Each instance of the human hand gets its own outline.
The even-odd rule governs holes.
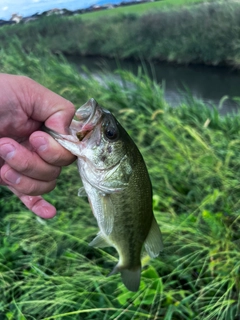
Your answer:
[[[72,103],[27,77],[4,74],[0,74],[0,117],[1,121],[0,130],[0,185],[5,185],[24,203],[26,207],[42,218],[52,218],[56,213],[56,208],[43,199],[41,195],[54,189],[56,185],[56,178],[59,176],[62,166],[68,165],[74,161],[75,157],[68,151],[61,146],[48,134],[39,130],[43,124],[59,133],[65,133],[75,113],[75,109]]]

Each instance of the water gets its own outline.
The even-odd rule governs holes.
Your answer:
[[[212,67],[196,65],[192,66],[186,66],[174,65],[166,63],[160,63],[152,65],[148,63],[144,63],[144,67],[147,71],[150,77],[156,80],[159,84],[163,84],[166,100],[174,106],[178,105],[184,98],[186,91],[189,90],[193,96],[201,100],[210,106],[212,105],[219,106],[221,99],[227,96],[228,98],[223,101],[220,112],[223,114],[236,112],[239,108],[239,107],[233,98],[240,96],[240,72],[226,67]],[[80,68],[81,65],[85,65],[93,74],[99,78],[101,78],[101,73],[104,69],[105,74],[109,74],[109,77],[117,78],[114,72],[120,65],[121,69],[132,71],[136,76],[137,74],[139,66],[143,67],[142,62],[128,61],[122,61],[118,63],[114,60],[108,60],[100,58],[90,57],[92,58],[72,57],[68,59]]]

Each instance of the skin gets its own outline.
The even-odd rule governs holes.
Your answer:
[[[56,208],[42,198],[42,195],[49,192],[55,188],[56,184],[56,180],[60,173],[62,167],[70,164],[76,159],[73,155],[54,140],[51,136],[44,132],[40,131],[41,126],[45,123],[46,126],[60,133],[67,134],[66,128],[68,128],[75,113],[75,108],[72,103],[27,77],[4,74],[0,74],[0,169],[0,184],[8,187],[25,205],[29,209],[42,218],[52,218],[56,213]]]

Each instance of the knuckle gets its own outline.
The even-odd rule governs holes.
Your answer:
[[[2,170],[1,169],[3,168],[0,167],[0,185],[4,185],[5,183],[2,177]]]
[[[26,157],[23,159],[22,160],[20,164],[19,172],[26,173],[26,172],[29,173],[33,170],[33,167],[31,161],[28,157]]]
[[[68,99],[66,102],[66,106],[69,110],[69,112],[72,112],[74,114],[76,111],[75,107],[72,102],[71,103]]]
[[[1,157],[0,160],[0,170],[2,166],[3,166],[5,162]]]
[[[55,179],[60,175],[61,171],[61,167],[56,167],[58,166],[54,167],[52,175],[53,178]]]
[[[42,194],[40,192],[39,184],[37,182],[33,181],[31,183],[27,183],[29,184],[24,188],[26,190],[24,190],[25,192],[24,193],[28,195],[35,196],[33,195],[38,195]]]
[[[45,193],[48,193],[53,190],[56,186],[56,180],[53,180],[47,184],[44,189],[44,192],[41,194]]]
[[[62,162],[63,157],[61,152],[55,152],[52,156],[51,158],[51,162],[54,166],[54,164],[58,164],[58,163]]]
[[[51,168],[48,168],[48,172],[47,170],[44,175],[45,179],[41,179],[48,182],[49,182],[59,177],[61,171],[61,167],[57,166],[53,166],[52,164]]]
[[[49,182],[33,182],[29,185],[28,190],[25,194],[33,196],[43,195],[41,194],[47,193],[53,190],[56,186],[56,180],[53,180]]]
[[[51,158],[49,158],[48,163],[49,163],[56,167],[62,166],[68,164],[69,160],[70,158],[71,160],[71,154],[61,146],[58,146],[58,148],[51,156]]]

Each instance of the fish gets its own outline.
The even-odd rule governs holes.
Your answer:
[[[144,247],[151,259],[157,257],[163,249],[163,244],[161,232],[153,213],[152,202],[152,186],[145,162],[135,143],[111,112],[100,106],[95,99],[91,98],[75,112],[77,120],[73,119],[69,128],[69,134],[65,135],[56,132],[48,128],[45,130],[61,145],[77,157],[77,165],[83,186],[78,192],[79,196],[87,196],[94,216],[100,229],[97,235],[88,245],[101,248],[111,246],[115,248],[119,256],[119,260],[109,276],[120,272],[123,283],[128,290],[135,292],[139,290],[141,275],[141,256]]]

